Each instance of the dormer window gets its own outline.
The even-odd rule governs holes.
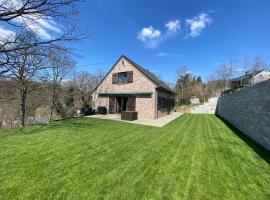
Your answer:
[[[133,81],[133,72],[131,71],[126,71],[128,72],[124,72],[114,73],[112,76],[112,83],[115,84],[123,84],[132,83]]]

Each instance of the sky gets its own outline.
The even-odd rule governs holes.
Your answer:
[[[182,65],[186,65],[193,74],[202,76],[204,80],[212,72],[222,63],[232,58],[240,64],[246,56],[252,57],[259,56],[263,58],[266,62],[270,63],[270,0],[264,0],[165,0],[89,0],[84,3],[80,4],[78,8],[79,12],[77,20],[82,27],[87,27],[90,31],[89,37],[75,44],[76,50],[81,57],[76,58],[77,66],[77,70],[85,70],[91,72],[95,72],[101,69],[106,73],[113,65],[120,55],[124,54],[142,66],[159,75],[167,82],[174,82],[176,79],[176,71]],[[38,31],[42,37],[51,37],[48,31],[55,32],[60,31],[53,22],[43,22],[39,23]],[[0,26],[0,35],[8,32]]]

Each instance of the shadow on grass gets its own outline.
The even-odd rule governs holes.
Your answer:
[[[73,129],[89,128],[93,127],[93,124],[83,120],[83,118],[66,118],[68,119],[56,120],[52,122],[53,123],[30,125],[25,126],[27,127],[11,128],[7,129],[0,132],[1,136],[2,137],[12,135],[29,135],[38,133],[45,132],[51,129],[74,128]],[[80,119],[78,120],[73,120],[75,119]]]
[[[250,147],[264,160],[269,164],[270,164],[270,151],[269,151],[265,148],[256,142],[252,139],[250,138],[241,131],[235,127],[229,122],[221,117],[217,115],[216,116],[229,128],[240,138]]]
[[[33,134],[37,132],[40,132],[45,131],[49,129],[49,125],[47,124],[41,124],[37,125],[27,125],[26,127],[12,128],[7,129],[2,131],[3,132],[0,132],[1,137],[12,135],[28,135]]]

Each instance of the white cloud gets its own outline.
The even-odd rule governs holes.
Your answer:
[[[153,48],[157,47],[160,43],[166,40],[175,36],[180,30],[180,20],[171,20],[165,24],[166,30],[163,34],[160,30],[153,28],[153,26],[149,26],[148,28],[143,28],[138,34],[138,39],[144,43],[147,48]]]
[[[190,19],[186,19],[186,24],[189,26],[190,32],[188,35],[188,36],[195,37],[199,36],[204,28],[207,26],[209,26],[213,21],[213,20],[208,14],[203,12],[199,15],[194,17],[195,18]]]
[[[151,25],[150,27],[146,28],[144,28],[139,32],[138,37],[141,41],[145,42],[145,41],[159,38],[161,34],[161,31],[158,30],[153,28]]]
[[[178,54],[163,52],[162,51],[157,53],[153,56],[162,57],[183,57],[183,54]]]
[[[166,27],[168,31],[176,33],[177,32],[180,30],[180,20],[172,20],[168,22],[165,24],[165,28]]]
[[[4,28],[0,27],[0,39],[3,40],[8,40],[15,37],[16,33],[14,31],[8,30]]]
[[[170,56],[168,55],[170,54],[163,52],[157,52],[159,53],[155,54],[155,56],[162,57]]]
[[[13,21],[18,24],[25,26],[25,28],[26,28],[36,33],[41,39],[45,39],[49,40],[53,38],[52,33],[53,32],[55,32],[60,33],[61,31],[57,26],[57,24],[52,20],[48,19],[44,19],[44,16],[36,17],[38,16],[32,17],[34,16],[25,16],[24,18],[20,17],[15,18]]]
[[[47,20],[40,18],[35,21],[43,27],[43,28],[54,31],[60,33],[61,31],[58,27],[57,23],[56,23],[52,20],[48,20],[47,18]]]
[[[159,44],[161,39],[160,40],[161,34],[162,34],[160,30],[152,28],[154,27],[152,26],[147,27],[149,28],[143,28],[138,34],[138,39],[144,43],[145,43],[146,47],[149,48],[154,48]]]
[[[0,4],[4,4],[5,5],[5,9],[6,8],[9,10],[17,9],[23,6],[23,2],[20,0],[0,0]]]
[[[42,39],[52,39],[54,33],[61,33],[61,31],[58,24],[54,21],[48,17],[43,15],[37,16],[39,15],[24,15],[24,17],[18,17],[13,19],[12,21],[16,24],[21,26],[34,32]],[[18,9],[23,6],[23,2],[20,0],[0,0],[0,3],[4,3],[5,6],[7,10],[13,10]]]

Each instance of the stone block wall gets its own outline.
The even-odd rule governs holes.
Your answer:
[[[270,80],[267,80],[249,87],[243,88],[241,90],[231,94],[223,96],[219,98],[216,110],[216,114],[229,122],[245,134],[269,150],[270,150]]]

